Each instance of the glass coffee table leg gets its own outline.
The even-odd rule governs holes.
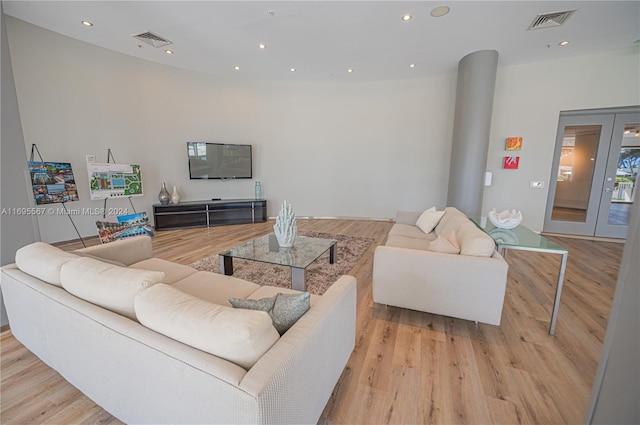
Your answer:
[[[301,268],[291,267],[292,289],[300,291],[305,291],[305,269]]]
[[[330,264],[334,264],[335,262],[336,244],[335,244],[331,246],[329,250],[329,260]]]
[[[230,276],[233,275],[233,257],[229,256],[219,255],[219,263],[220,273]]]

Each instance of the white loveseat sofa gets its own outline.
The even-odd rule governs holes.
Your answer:
[[[385,244],[376,248],[374,256],[373,277],[373,302],[496,325],[500,324],[507,279],[508,265],[496,250],[494,241],[458,210],[448,206],[432,232],[424,233],[416,224],[421,212],[399,212]],[[451,235],[453,230],[461,253],[455,254],[430,251],[429,246],[439,237]]]
[[[177,423],[316,424],[354,348],[355,330],[356,282],[352,276],[342,276],[321,296],[311,295],[310,309],[281,337],[271,328],[261,340],[274,338],[264,353],[250,360],[250,366],[242,366],[168,337],[143,325],[130,316],[131,303],[122,299],[110,300],[115,307],[107,309],[73,295],[60,286],[81,268],[70,261],[92,266],[82,272],[95,268],[112,270],[103,265],[159,271],[169,291],[181,290],[180,297],[197,297],[201,309],[203,300],[229,307],[228,297],[258,299],[297,291],[258,285],[229,276],[201,271],[153,257],[150,237],[138,237],[69,253],[61,252],[71,259],[60,259],[60,254],[47,249],[37,258],[23,258],[15,264],[2,267],[0,282],[12,332],[19,341],[72,384],[114,416],[127,423]],[[228,326],[234,327],[246,313],[259,323],[267,312],[225,308]],[[135,296],[134,313],[141,297],[162,286],[158,284],[143,284]],[[259,328],[250,324],[242,329],[254,337]],[[92,296],[112,296],[112,292],[102,293],[97,289]],[[197,315],[189,319],[194,327],[199,326]],[[33,271],[29,263],[34,261],[42,266]],[[17,266],[22,262],[31,272],[27,273]],[[113,279],[113,285],[123,284],[117,279]],[[84,283],[94,285],[89,277]],[[230,315],[239,314],[237,321]]]

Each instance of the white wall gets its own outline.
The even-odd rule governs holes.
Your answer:
[[[291,202],[298,216],[393,217],[398,209],[420,210],[435,205],[442,208],[446,199],[456,81],[456,74],[419,79],[355,84],[329,83],[296,83],[228,80],[143,61],[86,44],[8,17],[6,21],[26,146],[36,143],[46,160],[71,162],[78,179],[80,202],[68,204],[69,208],[102,207],[101,201],[89,201],[84,155],[93,153],[103,162],[110,147],[118,163],[141,163],[146,196],[133,199],[137,209],[149,212],[163,181],[178,186],[184,200],[253,197],[253,181],[189,181],[187,173],[186,140],[250,143],[254,146],[254,178],[263,182],[265,198],[269,200],[269,215],[275,215],[283,199]],[[638,49],[507,68],[498,69],[488,169],[494,172],[494,184],[485,191],[484,209],[521,208],[527,225],[541,231],[547,190],[528,190],[529,180],[548,180],[559,111],[564,110],[639,104]],[[76,236],[67,218],[60,216],[44,216],[38,220],[43,241],[70,240]],[[500,170],[505,137],[524,136],[520,171]],[[95,235],[95,216],[74,217],[82,235]],[[109,206],[128,207],[126,200],[109,201]]]
[[[264,197],[269,201],[269,215],[276,215],[281,202],[286,198],[299,216],[394,217],[398,208],[419,210],[435,205],[443,208],[446,197],[455,81],[454,75],[417,80],[353,84],[327,84],[263,82],[241,83],[148,62],[86,44],[7,17],[7,25],[26,146],[36,143],[45,160],[71,162],[75,172],[81,201],[67,204],[68,208],[101,207],[101,201],[89,201],[85,154],[94,154],[103,162],[110,147],[118,163],[141,163],[146,197],[133,199],[137,209],[151,212],[162,182],[178,186],[184,200],[253,197],[253,181],[189,181],[188,176],[186,140],[251,143],[254,147],[254,179],[262,181]],[[64,216],[44,216],[39,219],[43,241],[58,241],[76,237],[70,223]],[[95,235],[95,216],[75,216],[75,221],[83,235]],[[110,201],[107,205],[127,207],[127,200]]]
[[[519,208],[523,214],[523,224],[535,230],[542,230],[558,122],[560,111],[577,110],[636,105],[640,103],[640,48],[636,46],[630,49],[568,59],[517,66],[498,68],[487,170],[493,172],[493,182],[491,187],[485,188],[483,211]],[[520,155],[520,165],[518,170],[503,170],[501,161],[505,155]],[[505,138],[514,136],[523,136],[523,147],[521,151],[505,151]],[[530,180],[544,180],[546,189],[529,189]]]
[[[640,424],[640,406],[638,399],[640,392],[640,322],[640,312],[638,308],[640,297],[640,261],[640,204],[636,202],[633,207],[630,216],[628,235],[621,263],[601,356],[583,423],[588,424]]]
[[[14,262],[17,249],[36,240],[36,233],[35,222],[32,217],[15,213],[30,206],[27,189],[26,168],[26,158],[11,63],[7,42],[6,27],[0,3],[1,62],[1,131],[0,160],[1,164],[0,177],[0,207],[3,211],[0,217],[0,265],[6,265]],[[0,292],[0,327],[9,323],[2,297]]]

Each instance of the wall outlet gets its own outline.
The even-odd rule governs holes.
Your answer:
[[[530,181],[530,188],[535,189],[541,189],[545,187],[544,181]]]

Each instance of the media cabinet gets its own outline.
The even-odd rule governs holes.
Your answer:
[[[158,203],[153,205],[153,215],[156,230],[160,230],[191,227],[206,227],[224,225],[263,222],[267,220],[267,200],[240,199],[230,200],[192,201],[163,205]]]

